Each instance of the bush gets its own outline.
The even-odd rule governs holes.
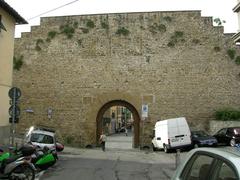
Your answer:
[[[215,116],[215,117],[217,120],[230,121],[235,121],[240,120],[240,111],[233,109],[222,109],[224,110],[220,110],[216,111]]]
[[[229,49],[228,48],[227,53],[230,58],[230,59],[234,59],[235,57],[236,51],[233,49]]]
[[[129,35],[130,31],[124,27],[122,27],[120,28],[116,31],[117,36],[118,35],[122,35],[126,36]]]

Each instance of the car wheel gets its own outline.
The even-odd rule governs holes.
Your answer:
[[[230,143],[231,144],[229,145],[234,147],[236,144],[235,139],[231,139]]]
[[[156,151],[157,150],[154,145],[153,143],[152,146],[153,151]]]
[[[167,153],[169,152],[169,150],[165,144],[164,146],[164,152]]]
[[[194,148],[198,148],[200,146],[198,144],[194,144]]]

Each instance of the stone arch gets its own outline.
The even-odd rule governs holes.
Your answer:
[[[103,105],[98,112],[96,120],[96,126],[97,124],[96,133],[96,141],[98,145],[98,140],[102,131],[102,121],[104,113],[106,110],[113,106],[123,106],[129,109],[131,112],[133,116],[134,122],[134,138],[133,147],[135,148],[139,147],[140,137],[139,139],[140,127],[140,117],[138,112],[134,106],[128,102],[123,100],[112,100]]]

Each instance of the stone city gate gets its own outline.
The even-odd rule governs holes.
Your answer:
[[[21,132],[30,125],[43,124],[55,128],[66,143],[84,147],[89,144],[95,144],[101,128],[98,123],[102,113],[112,102],[123,103],[135,113],[135,120],[138,131],[134,137],[134,145],[152,144],[150,136],[156,120],[178,117],[186,117],[190,126],[196,129],[203,129],[208,130],[210,120],[213,120],[216,110],[226,107],[239,107],[240,87],[239,52],[229,34],[223,34],[223,27],[213,27],[212,17],[201,17],[201,11],[170,11],[168,12],[147,12],[73,16],[53,17],[42,18],[40,26],[31,27],[31,32],[23,33],[21,38],[15,39],[15,65],[23,64],[19,71],[14,71],[13,80],[13,85],[21,89],[22,94],[20,107],[22,111],[17,131]],[[142,125],[136,112],[140,115],[142,104],[148,104],[149,110],[149,115],[143,131],[138,127]]]
[[[96,121],[97,127],[97,136],[96,142],[98,142],[100,135],[102,131],[102,125],[103,115],[105,111],[111,107],[116,106],[123,106],[130,110],[133,116],[134,121],[133,124],[134,134],[134,138],[133,147],[139,147],[139,141],[140,121],[140,117],[137,110],[136,109],[133,105],[125,101],[121,100],[115,100],[111,101],[102,106],[103,107],[99,110]]]

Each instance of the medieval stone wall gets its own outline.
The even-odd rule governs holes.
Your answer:
[[[177,11],[175,12],[156,12],[71,16],[42,18],[40,26],[32,27],[31,32],[22,34],[22,38],[15,40],[15,57],[23,56],[24,64],[20,71],[14,71],[14,85],[19,87],[22,91],[21,104],[22,113],[20,122],[17,128],[21,131],[30,125],[39,124],[48,125],[57,129],[66,141],[70,141],[83,146],[96,141],[96,119],[98,111],[103,105],[112,100],[124,100],[133,105],[141,116],[141,105],[147,103],[149,107],[149,117],[142,130],[142,122],[140,126],[141,142],[148,143],[150,133],[156,120],[183,116],[186,117],[191,127],[203,129],[208,129],[208,121],[214,119],[213,115],[216,109],[230,106],[235,107],[240,105],[239,97],[240,73],[239,66],[227,55],[227,50],[234,49],[233,42],[229,36],[223,34],[223,27],[213,27],[211,17],[201,17],[200,11]],[[27,113],[25,109],[32,109],[34,113]],[[48,116],[48,109],[52,109],[52,115]]]

